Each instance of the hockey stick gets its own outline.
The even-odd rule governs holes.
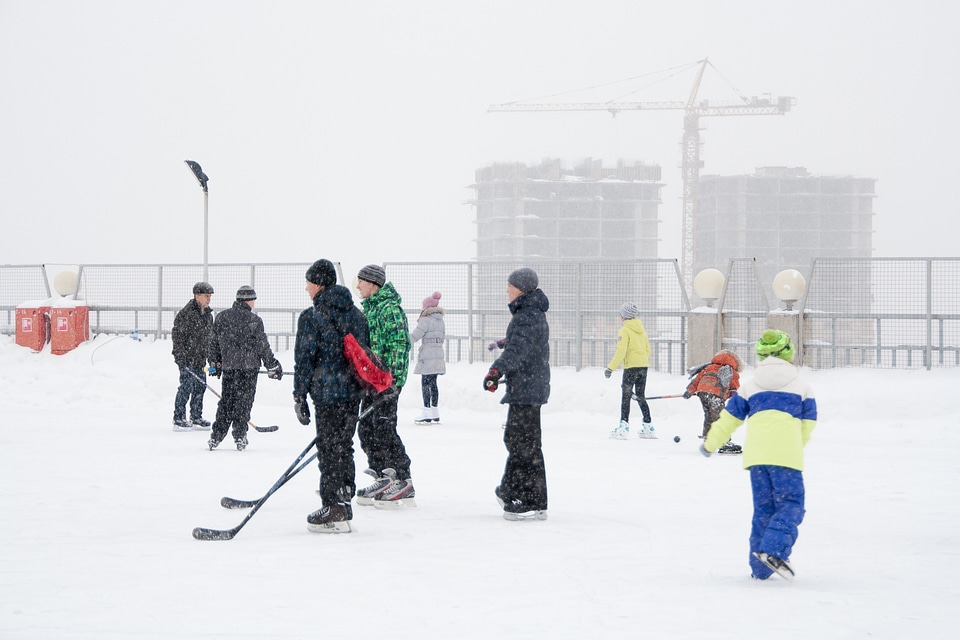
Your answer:
[[[255,500],[241,500],[225,496],[220,501],[221,506],[228,509],[238,509],[254,507],[263,498]],[[361,420],[367,415],[383,400],[394,393],[395,387],[391,387],[390,389],[379,396],[374,402],[358,415],[357,422]],[[310,464],[317,455],[315,452],[311,457],[302,462],[296,469],[289,473],[289,468],[286,478],[283,479],[281,486]]]
[[[268,375],[272,372],[264,370],[261,370],[257,372],[260,375]],[[294,374],[294,372],[281,372],[281,376],[295,375]]]
[[[290,479],[297,472],[313,459],[317,455],[315,451],[306,462],[298,468],[297,466],[310,451],[315,448],[317,437],[315,436],[308,445],[267,492],[267,493],[253,504],[252,509],[236,527],[226,530],[219,530],[200,527],[194,528],[192,534],[196,540],[232,540],[236,535],[266,501],[272,495]]]
[[[248,425],[259,432],[273,432],[277,431],[279,427],[276,425],[262,427],[255,425],[252,421],[248,421]],[[205,381],[193,372],[192,370],[188,369],[188,372],[196,379],[204,384],[206,388],[212,392],[218,399],[222,399],[222,395],[215,390]]]
[[[677,395],[672,395],[650,396],[646,396],[641,399],[648,400],[660,399],[677,398],[683,398],[682,393]],[[631,393],[631,399],[639,401],[641,398],[634,393]]]

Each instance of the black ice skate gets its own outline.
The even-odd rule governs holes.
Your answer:
[[[775,556],[772,556],[764,552],[755,552],[752,555],[773,571],[789,582],[793,581],[795,574],[788,562]]]
[[[352,520],[352,506],[348,503],[340,503],[330,506],[324,506],[319,510],[307,516],[308,530],[312,532],[323,533],[348,533],[352,532],[350,524],[350,520]]]

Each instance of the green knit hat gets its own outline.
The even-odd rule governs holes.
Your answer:
[[[756,343],[756,351],[759,359],[763,360],[769,356],[774,356],[782,359],[788,362],[792,362],[794,357],[794,352],[793,345],[789,336],[785,333],[777,330],[767,329]]]

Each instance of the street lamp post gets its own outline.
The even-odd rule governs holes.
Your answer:
[[[208,176],[202,171],[201,167],[197,162],[190,160],[185,160],[185,162],[197,179],[203,190],[204,198],[204,245],[203,266],[202,281],[208,281],[208,187],[207,189]]]

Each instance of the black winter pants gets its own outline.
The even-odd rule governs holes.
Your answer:
[[[380,475],[387,468],[395,469],[397,478],[401,480],[411,478],[411,461],[407,454],[403,443],[397,432],[397,414],[400,391],[398,387],[397,393],[387,398],[378,398],[372,395],[364,397],[360,411],[366,410],[376,399],[376,405],[372,411],[359,422],[358,432],[361,447],[368,459],[368,467]]]
[[[222,373],[222,390],[215,421],[212,427],[212,438],[219,442],[223,440],[232,427],[232,434],[235,440],[245,436],[248,430],[248,426],[257,388],[258,370],[227,370]]]
[[[531,509],[546,510],[548,502],[544,459],[542,449],[540,405],[526,405],[510,404],[504,435],[504,441],[508,454],[504,473],[500,484],[501,496],[506,501],[518,499]]]
[[[648,404],[645,398],[645,389],[648,367],[637,367],[635,368],[624,369],[622,379],[621,420],[629,422],[629,418],[632,398],[634,392],[638,398],[637,401],[641,410],[644,422],[651,422],[651,415]]]
[[[332,506],[338,503],[349,503],[355,493],[355,469],[353,439],[361,400],[357,398],[333,405],[315,405],[315,413],[317,440],[318,462],[320,473],[320,494],[323,506]]]
[[[701,391],[696,394],[701,402],[704,414],[702,437],[706,438],[712,425],[719,417],[721,412],[725,405],[724,400],[719,396],[706,392]]]

